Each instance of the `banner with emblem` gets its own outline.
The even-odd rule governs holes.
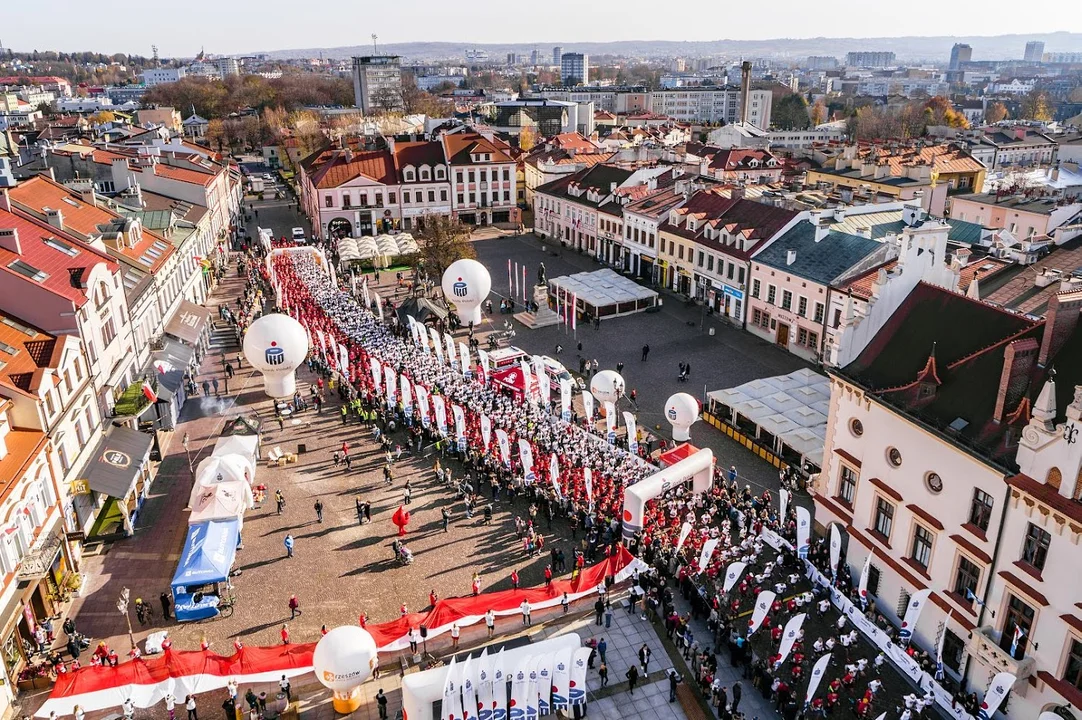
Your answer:
[[[572,387],[570,379],[561,377],[559,381],[560,385],[561,419],[565,422],[570,422],[571,418],[572,398]]]
[[[810,703],[822,679],[829,664],[831,654],[829,653],[820,658],[815,664],[809,676],[809,682],[806,693],[805,704]]]
[[[533,356],[533,368],[537,380],[538,396],[543,407],[548,407],[551,399],[551,386],[544,360],[539,356]]]
[[[527,720],[527,714],[529,683],[529,665],[532,661],[532,655],[521,660],[517,668],[512,671],[511,678],[511,697],[508,709],[508,720]]]
[[[447,436],[447,420],[445,400],[442,395],[435,394],[431,398],[433,403],[436,420],[436,427],[441,436]]]
[[[631,454],[637,454],[638,449],[636,419],[630,411],[624,411],[623,416],[626,428],[628,445],[628,449]]]
[[[549,471],[550,481],[556,494],[557,499],[562,499],[562,491],[559,478],[559,465],[557,457],[554,452],[550,457]]]
[[[383,308],[382,300],[379,293],[374,293],[374,297],[377,315],[379,322],[383,323],[384,319]]]
[[[456,438],[459,452],[465,452],[467,440],[466,435],[466,423],[463,408],[456,404],[452,406],[452,413],[455,420],[456,430]]]
[[[911,640],[922,610],[929,598],[931,593],[931,589],[924,589],[916,592],[911,595],[907,607],[899,632],[899,638],[905,643]]]
[[[568,694],[570,706],[586,705],[586,693],[587,661],[594,649],[588,647],[581,647],[573,649]]]
[[[1016,676],[1008,672],[1000,672],[993,677],[986,692],[978,714],[979,720],[989,720],[999,708],[1017,680]]]
[[[505,669],[504,651],[502,647],[492,662],[492,720],[507,720],[507,691],[506,687],[507,677]]]
[[[457,367],[456,349],[454,340],[450,334],[446,333],[444,335],[444,339],[446,350],[447,362],[450,367]]]
[[[502,460],[505,466],[509,468],[511,465],[510,445],[508,436],[505,430],[501,428],[497,428],[496,431],[497,442],[499,447]]]
[[[605,401],[604,405],[606,417],[607,439],[610,445],[615,444],[616,437],[617,419],[615,405],[612,401]]]
[[[842,541],[839,523],[831,523],[830,550],[830,565],[832,578],[837,578],[837,574],[840,557]]]
[[[417,400],[418,408],[420,413],[422,426],[424,428],[428,428],[430,424],[430,417],[429,394],[428,390],[422,384],[417,384],[414,388]]]
[[[476,687],[475,668],[471,658],[468,654],[462,666],[460,684],[462,691],[461,697],[463,718],[465,720],[474,720],[476,717]]]
[[[552,697],[552,677],[553,673],[552,666],[552,662],[553,658],[551,654],[543,654],[538,656],[537,672],[538,710],[539,717],[544,717],[553,713],[551,695]]]
[[[339,368],[344,377],[348,378],[350,374],[350,368],[349,355],[345,344],[339,345],[340,364]]]
[[[472,377],[472,366],[470,353],[467,344],[460,341],[459,344],[459,355],[460,369],[464,377],[468,379]]]
[[[401,401],[403,405],[405,415],[409,418],[412,414],[413,403],[410,383],[408,378],[404,374],[399,377],[400,383],[400,391]]]
[[[477,720],[491,720],[492,714],[492,675],[491,660],[488,655],[486,646],[478,658],[477,663],[476,705],[477,709]]]
[[[439,363],[444,365],[444,358],[442,341],[438,333],[435,328],[429,327],[428,329],[434,352]]]
[[[760,592],[756,600],[751,619],[749,621],[747,636],[748,638],[756,631],[768,614],[776,598],[776,593],[768,590]]]
[[[688,522],[684,522],[681,527],[681,531],[675,549],[675,553],[678,554],[683,546],[692,529],[692,524]]]
[[[783,631],[783,635],[778,653],[779,657],[778,664],[784,663],[795,644],[806,615],[805,613],[800,613],[789,619]]]
[[[483,443],[483,449],[486,453],[490,445],[492,430],[491,419],[486,414],[482,414],[480,418],[480,426]]]
[[[369,360],[371,373],[373,381],[374,392],[376,396],[382,395],[382,388],[381,390],[382,380],[382,369],[378,360],[374,357],[370,356]]]
[[[588,467],[584,467],[584,483],[589,509],[591,512],[593,508],[593,493],[592,472],[592,468]]]
[[[480,348],[477,350],[479,358],[482,372],[486,381],[490,373],[490,360],[488,352]]]
[[[588,422],[593,422],[595,399],[592,394],[592,393],[587,390],[583,390],[582,395],[585,416]]]
[[[520,366],[523,376],[523,392],[525,400],[528,402],[534,399],[535,397],[534,389],[532,387],[532,372],[529,363],[524,359],[520,361]]]
[[[720,541],[720,538],[711,538],[704,543],[698,562],[698,573],[704,572],[710,560]]]
[[[387,407],[393,410],[395,406],[396,392],[397,383],[395,370],[389,366],[384,367],[386,386],[386,399]]]
[[[796,510],[797,520],[797,528],[796,532],[797,540],[797,553],[800,558],[807,558],[810,549],[811,515],[807,508],[797,506]]]
[[[571,661],[573,650],[569,648],[563,648],[555,653],[553,661],[551,703],[553,712],[557,713],[567,710],[570,704],[568,691],[569,691]]]
[[[441,716],[441,720],[462,720],[462,715],[460,705],[460,691],[458,681],[458,670],[455,659],[453,655],[444,684],[443,691],[443,698]]]
[[[723,592],[728,593],[740,578],[744,572],[746,566],[745,562],[738,561],[730,564],[727,569],[723,588]]]
[[[521,437],[518,442],[521,463],[523,468],[524,481],[528,485],[536,481],[536,475],[534,471],[532,449],[528,441]]]

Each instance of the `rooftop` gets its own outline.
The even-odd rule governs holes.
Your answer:
[[[55,356],[58,349],[57,338],[31,326],[26,322],[0,311],[0,383],[21,393],[32,393],[37,390],[45,368],[56,367],[60,361]]]
[[[1015,211],[1047,215],[1064,206],[1061,202],[1053,198],[1041,197],[1028,197],[1024,195],[998,195],[994,193],[983,193],[955,196],[954,202],[969,202],[979,204],[1000,206]]]
[[[857,235],[831,230],[820,240],[816,241],[816,226],[811,222],[803,219],[755,256],[754,261],[821,284],[835,283],[863,264],[886,258],[889,246],[877,241]],[[795,252],[795,258],[789,263],[790,251]]]

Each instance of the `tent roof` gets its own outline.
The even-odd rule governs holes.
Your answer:
[[[173,586],[199,585],[227,580],[233,564],[240,532],[240,523],[237,518],[225,520],[214,520],[190,526],[179,563],[172,582]]]
[[[632,280],[617,273],[613,269],[606,268],[592,272],[583,272],[551,279],[549,284],[555,289],[576,295],[578,300],[594,307],[602,307],[656,298],[658,293],[642,286]]]
[[[398,306],[397,311],[400,321],[405,322],[407,316],[411,315],[421,323],[425,323],[430,317],[434,317],[438,319],[445,319],[449,313],[448,309],[426,298],[418,297],[410,297],[405,300]]]

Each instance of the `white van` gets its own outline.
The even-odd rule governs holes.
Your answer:
[[[304,229],[300,227],[293,227],[292,230],[292,240],[296,242],[302,243],[306,243],[306,235]]]

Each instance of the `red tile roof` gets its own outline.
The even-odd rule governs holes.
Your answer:
[[[446,156],[453,165],[465,165],[474,164],[470,154],[491,154],[491,163],[506,163],[515,162],[509,154],[509,146],[501,141],[493,141],[478,133],[466,132],[446,133],[442,136]]]
[[[667,232],[713,248],[734,256],[746,259],[754,254],[761,244],[779,232],[798,213],[742,198],[734,199],[728,197],[717,189],[710,189],[696,192],[687,203],[675,210],[680,216],[680,224],[674,225],[665,220],[659,227],[659,232]],[[746,251],[735,245],[727,245],[719,240],[706,237],[704,231],[707,226],[722,227],[731,235],[742,235],[747,239],[755,241]],[[685,218],[693,216],[701,221],[693,232],[687,228]]]
[[[54,356],[57,346],[57,338],[29,325],[22,320],[0,312],[0,363],[4,364],[0,372],[0,383],[22,393],[29,393],[36,389],[41,376],[40,369],[56,367],[57,362]],[[7,352],[7,347],[16,350],[14,354]]]
[[[306,162],[310,179],[314,186],[322,189],[338,187],[357,178],[362,176],[385,185],[397,184],[397,174],[395,170],[394,159],[386,149],[380,150],[358,151],[333,148],[325,150]]]
[[[215,175],[210,173],[202,172],[190,169],[168,165],[159,162],[153,165],[153,170],[154,174],[162,177],[205,187],[211,185],[214,181]]]
[[[444,150],[442,143],[435,141],[412,141],[395,143],[394,161],[400,179],[402,167],[411,166],[418,168],[422,165],[427,165],[433,168],[438,165],[445,165],[446,161],[443,154]]]

